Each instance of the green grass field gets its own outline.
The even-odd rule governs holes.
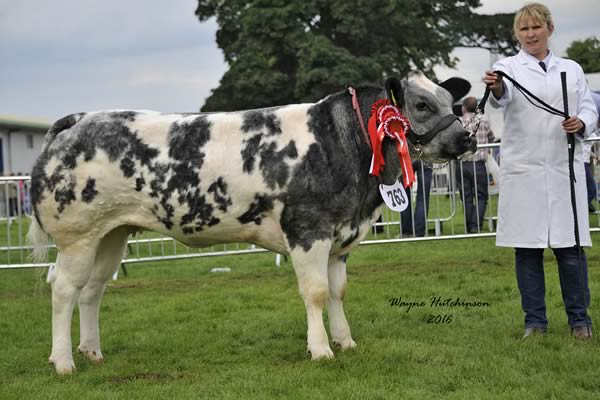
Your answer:
[[[428,399],[557,399],[600,398],[600,380],[598,376],[598,339],[587,343],[575,341],[569,335],[561,298],[555,262],[547,251],[546,265],[547,302],[550,325],[548,336],[521,340],[523,326],[518,293],[515,280],[512,249],[495,248],[493,237],[365,246],[355,249],[348,261],[349,279],[345,308],[358,348],[344,353],[337,351],[334,360],[311,362],[305,352],[306,317],[290,262],[276,269],[272,253],[129,265],[128,276],[110,283],[101,308],[102,346],[105,362],[95,366],[76,353],[77,374],[69,377],[58,377],[47,363],[50,348],[51,314],[50,287],[45,283],[44,270],[0,270],[0,399]],[[596,247],[588,252],[592,298],[591,316],[600,321],[596,306],[600,287],[600,252]],[[456,308],[430,307],[432,296],[490,303],[488,307]],[[426,302],[406,313],[406,307],[391,307],[389,299],[401,297],[403,301]],[[451,316],[451,323],[427,323],[431,316]],[[208,271],[215,266],[231,266],[231,273],[214,274]],[[78,344],[78,314],[74,312],[73,343]],[[598,243],[600,234],[593,234],[593,240]]]

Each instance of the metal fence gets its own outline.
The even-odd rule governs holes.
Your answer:
[[[482,222],[473,227],[468,227],[465,217],[467,200],[465,196],[465,170],[469,169],[468,163],[475,165],[471,162],[452,162],[444,164],[434,164],[428,172],[422,163],[415,172],[418,176],[425,177],[431,173],[431,186],[429,194],[426,193],[426,184],[414,185],[410,193],[410,212],[397,213],[386,208],[380,219],[361,245],[430,240],[453,239],[494,236],[497,217],[499,144],[479,145],[480,148],[489,148],[490,153],[487,164],[487,173],[484,178],[488,191],[487,204]],[[50,245],[49,252],[49,261],[45,263],[32,263],[28,259],[30,249],[25,240],[25,236],[28,229],[32,211],[30,198],[30,176],[17,176],[13,177],[0,177],[0,269],[7,268],[46,267],[52,265],[57,250]],[[150,232],[129,239],[128,252],[122,264],[215,256],[248,254],[268,251],[252,245],[240,243],[219,245],[201,249],[192,249],[170,238]],[[590,231],[600,231],[600,211],[595,211],[591,214]],[[592,163],[595,186],[600,178],[600,166],[597,161]],[[422,199],[421,205],[428,210],[419,225],[418,198]],[[475,214],[480,215],[481,211],[474,201]],[[280,256],[275,254],[276,264],[280,264]],[[600,150],[600,142],[594,142],[594,146]],[[420,232],[418,226],[424,227]]]

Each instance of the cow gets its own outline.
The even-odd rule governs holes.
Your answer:
[[[80,351],[94,362],[102,361],[99,333],[99,305],[107,282],[119,265],[131,233],[148,230],[164,234],[194,248],[229,242],[247,242],[291,257],[307,313],[307,348],[313,360],[334,357],[321,314],[327,304],[332,342],[344,350],[356,347],[342,306],[346,288],[346,255],[358,244],[381,214],[383,202],[377,186],[381,183],[392,184],[401,176],[400,158],[392,139],[384,140],[382,150],[385,166],[378,178],[369,174],[372,152],[359,123],[368,119],[375,100],[392,97],[409,121],[417,141],[410,145],[412,156],[433,161],[454,159],[475,149],[476,144],[452,113],[453,102],[465,94],[465,81],[454,77],[438,85],[416,70],[403,79],[389,78],[384,87],[367,85],[354,89],[360,112],[354,108],[349,91],[332,94],[317,102],[235,112],[181,114],[123,110],[77,113],[56,121],[47,132],[42,152],[33,167],[31,192],[34,213],[28,234],[34,257],[42,258],[50,237],[59,251],[52,279],[52,348],[49,360],[59,375],[74,372],[71,338],[71,316],[76,302],[80,310]]]

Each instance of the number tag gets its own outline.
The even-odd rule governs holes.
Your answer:
[[[408,202],[406,193],[404,187],[400,181],[396,181],[395,185],[390,185],[380,184],[379,189],[382,197],[387,207],[394,211],[400,212],[404,210],[408,207]]]

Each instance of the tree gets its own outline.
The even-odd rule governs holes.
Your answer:
[[[500,13],[491,15],[470,14],[461,21],[457,21],[455,35],[459,38],[456,47],[469,47],[482,48],[500,54],[507,56],[518,53],[519,46],[518,42],[514,36],[513,29],[514,13]]]
[[[433,77],[433,67],[437,65],[455,66],[457,60],[449,55],[455,46],[493,47],[504,53],[513,48],[508,44],[512,39],[512,20],[507,31],[505,20],[489,25],[478,23],[472,10],[480,5],[480,0],[447,1],[436,0],[199,0],[196,14],[201,22],[215,16],[219,27],[217,34],[217,45],[222,49],[229,68],[202,108],[206,111],[245,109],[317,100],[352,83],[379,82],[389,75],[404,76],[410,69],[419,69]],[[495,21],[492,15],[485,20]]]
[[[582,41],[573,41],[567,49],[567,57],[572,59],[580,64],[583,69],[586,73],[591,73],[600,72],[600,40],[595,37],[588,38]]]

